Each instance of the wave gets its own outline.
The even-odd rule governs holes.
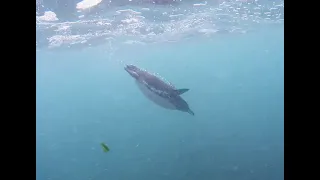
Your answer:
[[[217,4],[203,3],[188,3],[176,5],[159,6],[147,4],[136,6],[116,6],[97,13],[79,12],[77,19],[68,21],[59,19],[55,13],[51,11],[47,11],[42,14],[36,12],[36,45],[37,49],[59,49],[64,48],[73,49],[90,47],[112,41],[116,41],[120,43],[135,44],[158,43],[179,41],[181,39],[202,36],[212,36],[222,34],[244,34],[254,30],[261,25],[270,24],[283,24],[284,20],[284,1],[261,3],[257,1],[230,0],[228,1],[223,1]]]

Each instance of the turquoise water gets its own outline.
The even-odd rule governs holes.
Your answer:
[[[37,51],[36,119],[36,167],[38,180],[127,180],[136,179],[165,180],[258,180],[284,180],[284,169],[284,134],[284,75],[283,24],[269,24],[257,27],[249,33],[218,34],[209,37],[196,35],[180,39],[176,42],[128,44],[118,43],[118,39],[89,48],[58,50],[42,49]],[[190,88],[188,92],[182,95],[195,113],[195,117],[179,111],[166,110],[154,104],[143,96],[133,80],[123,68],[125,64],[134,64],[140,67],[159,74],[178,88]],[[102,151],[101,142],[107,143],[111,151],[107,153]]]

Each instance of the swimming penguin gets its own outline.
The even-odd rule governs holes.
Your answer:
[[[133,65],[126,65],[124,69],[136,80],[136,83],[142,92],[148,99],[152,101],[156,104],[164,108],[173,110],[177,110],[189,113],[189,114],[194,115],[194,113],[190,108],[187,102],[183,99],[182,99],[180,95],[188,91],[190,89],[177,89],[172,85],[165,82],[156,76],[152,74]]]

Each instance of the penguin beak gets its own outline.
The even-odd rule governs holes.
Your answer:
[[[128,65],[125,67],[124,68],[133,78],[137,79],[139,77],[138,72],[138,68],[136,66],[132,65]]]

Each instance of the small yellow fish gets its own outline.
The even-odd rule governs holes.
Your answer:
[[[104,143],[102,141],[101,145],[104,152],[108,152],[110,150],[108,146]]]

